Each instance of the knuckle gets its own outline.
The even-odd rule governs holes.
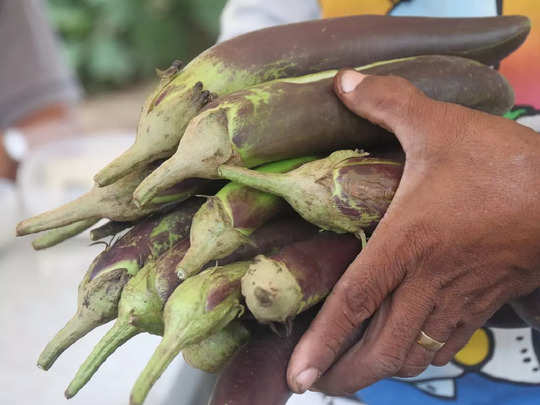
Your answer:
[[[437,232],[433,228],[433,224],[425,219],[417,219],[404,229],[403,247],[401,248],[405,249],[409,256],[415,258],[415,264],[419,264],[418,261],[425,261],[432,256],[435,247],[438,243],[435,236]]]
[[[428,223],[426,219],[413,219],[407,224],[403,224],[400,230],[400,234],[392,249],[387,249],[384,253],[387,257],[386,261],[393,271],[387,273],[397,275],[404,278],[410,271],[414,271],[424,267],[432,258],[438,246],[437,237],[437,232],[434,224]],[[399,252],[399,254],[394,253]]]
[[[431,354],[423,350],[421,351],[417,351],[408,357],[405,361],[402,367],[399,371],[397,375],[400,377],[413,377],[418,375],[422,373],[430,363],[431,358]]]
[[[318,341],[322,350],[326,352],[326,357],[333,359],[340,357],[340,355],[355,332],[355,328],[350,323],[349,319],[345,317],[335,317],[325,330],[327,330],[325,334],[319,337]]]
[[[441,367],[446,365],[451,361],[453,356],[447,354],[447,355],[436,356],[433,360],[431,364],[432,364],[435,366]]]
[[[414,366],[408,365],[403,367],[402,367],[396,375],[399,377],[404,378],[408,378],[415,377],[419,375],[425,370],[426,366]]]
[[[388,377],[396,375],[402,367],[404,360],[403,356],[392,351],[382,351],[375,354],[374,359],[375,361],[372,367],[376,375],[383,377]]]
[[[342,340],[333,335],[329,335],[322,340],[322,344],[325,349],[332,358],[337,358],[340,352],[340,351],[342,344]]]
[[[351,327],[356,328],[366,319],[374,313],[383,297],[382,291],[372,282],[362,282],[359,280],[348,280],[340,286],[338,293],[341,293],[343,313],[344,317]]]

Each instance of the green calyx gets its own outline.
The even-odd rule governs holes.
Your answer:
[[[130,277],[124,268],[116,268],[100,274],[94,278],[90,278],[94,266],[97,262],[99,255],[87,272],[79,286],[78,295],[77,311],[70,321],[63,327],[47,345],[40,355],[37,366],[46,370],[50,368],[55,361],[61,354],[65,350],[82,337],[95,328],[108,322],[117,316],[120,293]]]
[[[283,201],[274,195],[259,191],[231,181],[202,206],[194,217],[190,234],[190,247],[183,259],[176,268],[179,278],[184,279],[197,273],[208,262],[226,257],[245,244],[251,243],[249,236],[257,229],[284,209]],[[271,163],[260,167],[255,170],[262,173],[283,173],[298,167],[304,163],[315,160],[316,156],[308,156]]]
[[[194,216],[190,234],[190,247],[177,267],[176,272],[179,278],[183,280],[196,274],[200,271],[205,264],[213,260],[225,257],[234,251],[239,247],[250,242],[245,234],[234,228],[231,216],[226,211],[224,201],[217,196],[211,197],[207,201]]]
[[[135,189],[148,174],[152,172],[152,167],[145,167],[131,172],[120,180],[106,187],[95,187],[84,195],[58,208],[24,220],[17,225],[17,235],[20,236],[72,224],[76,222],[99,218],[106,218],[118,221],[133,221],[156,211],[162,206],[151,203],[148,207],[140,208],[134,204],[132,196]],[[187,191],[178,198],[178,202],[189,197],[191,192]]]
[[[177,343],[181,346],[196,343],[215,331],[222,328],[243,311],[243,307],[240,303],[240,286],[239,281],[248,269],[250,262],[238,262],[226,266],[211,268],[193,277],[187,279],[181,284],[177,288],[169,298],[165,306],[163,315],[165,323],[165,337],[174,336]],[[208,302],[215,298],[214,294],[222,288],[227,292],[215,302]]]
[[[250,262],[240,262],[226,266],[210,269],[184,281],[173,293],[167,302],[164,309],[164,320],[165,326],[164,337],[147,365],[139,377],[132,391],[130,404],[142,404],[152,386],[170,363],[184,348],[201,341],[224,327],[243,312],[243,307],[240,303],[240,291],[239,280],[247,270]]]
[[[146,264],[136,276],[131,279],[125,287],[119,303],[119,312],[118,319],[130,324],[141,330],[152,334],[159,335],[163,335],[163,321],[162,314],[164,303],[155,290],[153,284],[156,265],[154,260]]]
[[[232,71],[219,60],[208,54],[202,54],[191,62],[183,69],[173,74],[164,76],[156,89],[148,98],[143,108],[137,130],[137,137],[134,145],[97,174],[94,179],[98,185],[103,186],[113,183],[127,174],[132,167],[140,167],[155,160],[173,155],[183,135],[190,120],[200,112],[201,108],[214,98],[216,93],[220,96],[256,83],[259,79],[251,73],[246,71],[236,70]]]
[[[250,332],[241,322],[235,320],[220,330],[198,343],[186,347],[182,352],[184,359],[189,365],[193,367],[209,373],[217,373],[228,361],[240,347],[247,343],[250,337]]]
[[[284,174],[272,173],[259,173],[255,171],[231,166],[220,166],[219,173],[223,177],[251,187],[283,197],[304,219],[324,229],[340,233],[349,232],[357,232],[356,225],[346,218],[334,207],[331,195],[332,191],[332,180],[331,176],[333,168],[344,160],[366,156],[365,153],[349,150],[333,152],[327,158],[309,162],[296,169]]]
[[[115,350],[131,338],[142,332],[147,332],[159,335],[163,334],[163,323],[161,315],[163,304],[155,292],[150,288],[151,284],[148,280],[155,266],[153,262],[149,262],[127,283],[123,290],[118,307],[118,318],[114,325],[94,348],[92,352],[78,370],[76,375],[65,392],[66,398],[71,398],[88,382],[98,369]]]
[[[66,240],[79,234],[92,226],[100,220],[100,218],[91,218],[79,221],[78,221],[71,224],[47,231],[45,234],[39,236],[32,241],[32,245],[35,250],[40,250],[54,246]]]
[[[98,343],[94,348],[92,352],[78,370],[76,375],[69,385],[65,392],[65,396],[68,400],[78,393],[81,388],[88,382],[99,367],[118,347],[139,333],[141,331],[133,326],[120,321],[117,321],[114,325]]]
[[[216,178],[216,170],[218,165],[231,160],[236,161],[229,139],[222,111],[218,107],[204,111],[192,119],[189,124],[175,154],[147,177],[135,190],[133,194],[134,203],[144,207],[159,193],[186,179],[197,177],[211,179]],[[200,133],[204,133],[204,142],[201,141]]]

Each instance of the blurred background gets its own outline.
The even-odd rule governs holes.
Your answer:
[[[186,62],[215,42],[219,32],[219,17],[226,0],[117,0],[113,1],[101,0],[47,0],[47,13],[53,26],[60,37],[66,60],[75,71],[85,90],[91,95],[95,95],[113,90],[126,90],[154,79],[156,67],[167,68],[174,58]]]
[[[225,0],[0,0],[0,48],[2,55],[0,66],[0,136],[5,133],[7,145],[0,146],[0,284],[4,288],[0,296],[0,404],[35,404],[50,405],[64,403],[63,392],[79,366],[111,324],[96,329],[65,352],[48,372],[37,369],[36,362],[43,347],[75,312],[77,286],[94,257],[102,250],[104,246],[90,246],[87,233],[47,250],[35,253],[30,245],[32,237],[14,239],[14,226],[18,220],[54,207],[91,189],[93,174],[132,143],[141,105],[157,81],[156,68],[166,69],[175,58],[186,62],[215,42],[219,31],[219,19]],[[127,403],[132,385],[160,340],[156,336],[140,335],[118,350],[79,394],[69,402],[75,405]],[[181,374],[185,367],[180,355],[149,395],[148,404],[191,404],[197,373]]]

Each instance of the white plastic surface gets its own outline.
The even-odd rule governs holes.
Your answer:
[[[25,158],[20,167],[18,175],[18,186],[25,216],[35,215],[70,201],[91,189],[93,185],[93,176],[132,144],[135,137],[134,132],[112,132],[83,137],[79,137],[52,142],[39,149],[30,152]]]

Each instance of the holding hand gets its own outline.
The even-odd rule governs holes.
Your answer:
[[[397,136],[406,155],[406,163],[402,179],[391,205],[364,250],[349,267],[327,299],[321,311],[295,349],[288,368],[288,383],[295,392],[302,392],[311,388],[333,394],[352,393],[381,379],[394,376],[409,377],[420,374],[429,364],[444,365],[466,344],[475,330],[480,328],[507,300],[530,293],[540,286],[540,137],[536,132],[507,119],[430,99],[405,80],[397,77],[366,76],[351,70],[343,70],[335,78],[335,89],[338,96],[353,112],[390,131]],[[358,340],[362,324],[375,314],[363,337]]]

